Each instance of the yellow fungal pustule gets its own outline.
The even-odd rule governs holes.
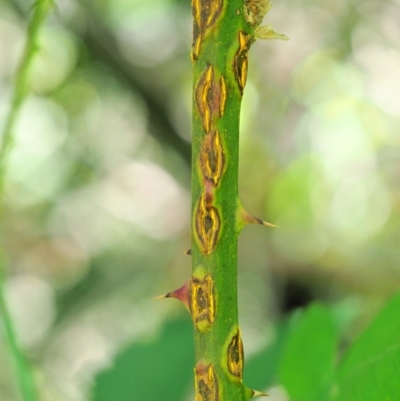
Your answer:
[[[220,219],[219,214],[216,208],[208,204],[206,194],[202,194],[200,198],[195,216],[195,237],[197,238],[201,252],[205,255],[211,254],[214,250],[216,246],[218,240],[220,228]]]
[[[195,33],[196,31],[194,27],[194,29],[192,46],[191,59],[192,61],[196,61],[198,58],[200,52],[201,42],[201,37],[199,34]]]
[[[203,6],[208,16],[206,20],[206,29],[211,29],[215,26],[217,19],[221,13],[223,4],[223,0],[203,0]]]
[[[211,181],[215,187],[217,187],[223,174],[224,169],[225,165],[225,160],[223,148],[220,135],[218,131],[216,131],[206,136],[204,140],[202,150],[200,156],[200,164],[203,177],[204,178]]]
[[[207,134],[210,130],[211,118],[211,112],[210,105],[208,99],[209,94],[212,84],[214,73],[213,65],[209,65],[206,70],[201,76],[196,88],[195,92],[196,102],[198,109],[203,125],[205,131]]]
[[[201,0],[192,0],[193,27],[193,39],[191,56],[192,62],[198,59],[202,39],[201,34]]]
[[[215,322],[215,306],[214,285],[211,274],[207,274],[204,278],[192,277],[191,284],[190,309],[196,328],[202,331],[206,330]]]
[[[195,89],[195,99],[198,111],[200,115],[205,133],[208,134],[210,131],[212,122],[217,118],[222,117],[225,109],[227,94],[225,78],[222,76],[218,79],[216,75],[214,67],[212,65],[208,65],[206,69],[200,77]]]
[[[215,370],[212,364],[207,365],[201,362],[198,362],[195,368],[195,383],[196,401],[219,401],[218,386],[218,382],[215,374]]]
[[[207,102],[210,109],[211,115],[213,122],[218,118],[222,116],[224,112],[226,100],[226,85],[224,77],[222,75],[219,80],[215,74],[214,74],[211,81],[211,86],[209,91],[207,95]]]
[[[192,61],[196,61],[199,57],[201,45],[204,39],[208,32],[212,30],[215,26],[218,18],[222,12],[223,4],[223,0],[192,0],[193,26],[193,36],[192,53],[191,55]]]
[[[222,75],[220,78],[220,100],[219,104],[220,108],[220,117],[222,117],[224,113],[225,109],[227,94],[226,84],[225,79]]]
[[[227,362],[228,368],[230,373],[241,380],[243,373],[243,361],[244,357],[243,352],[243,345],[239,327],[236,333],[232,338],[230,344],[229,342],[227,357]]]
[[[238,36],[239,48],[234,58],[234,72],[236,81],[239,87],[241,93],[243,93],[247,78],[248,64],[248,60],[247,55],[249,48],[251,44],[251,36],[243,31],[240,31]]]

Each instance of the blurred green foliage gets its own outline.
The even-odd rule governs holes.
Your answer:
[[[383,309],[373,322],[357,340],[347,352],[338,370],[337,377],[337,395],[333,400],[340,401],[361,400],[370,401],[380,399],[395,400],[398,396],[399,381],[400,343],[398,334],[400,327],[398,316],[400,305],[400,297],[398,293]]]
[[[328,400],[333,376],[333,371],[337,342],[334,324],[329,312],[326,308],[318,304],[314,304],[301,316],[296,328],[288,339],[281,361],[279,374],[281,382],[287,391],[291,399],[302,401],[307,401]]]
[[[304,401],[358,401],[383,399],[396,400],[399,382],[397,373],[400,356],[400,340],[398,335],[400,324],[396,318],[400,307],[400,294],[397,294],[376,317],[368,328],[338,360],[338,347],[337,328],[334,321],[332,311],[318,303],[311,304],[307,309],[293,314],[289,320],[277,327],[275,339],[263,350],[251,358],[245,370],[246,383],[264,388],[279,382],[286,391],[289,400]],[[192,379],[191,369],[194,363],[191,351],[193,347],[189,320],[181,320],[167,323],[161,335],[156,342],[139,342],[122,351],[111,368],[98,375],[94,389],[94,401],[129,400],[156,400],[162,397],[169,399],[183,399],[184,394],[192,394],[189,390]]]
[[[97,376],[93,400],[98,401],[118,400],[123,401],[156,400],[161,398],[178,400],[190,392],[193,382],[193,369],[194,363],[192,326],[189,319],[167,322],[160,336],[156,341],[135,343],[127,349],[122,352],[120,356],[116,358],[113,367]],[[153,380],[157,377],[156,382]]]
[[[174,301],[152,302],[154,296],[180,286],[189,276],[189,258],[181,252],[190,246],[190,178],[191,12],[189,2],[169,0],[55,0],[56,6],[40,35],[40,51],[31,70],[29,81],[30,94],[22,109],[15,128],[15,140],[8,167],[3,200],[0,239],[8,260],[4,295],[16,325],[19,342],[31,362],[42,401],[87,401],[94,395],[102,400],[133,399],[136,395],[149,401],[161,398],[185,401],[191,399],[192,359],[190,325],[179,320],[184,312]],[[400,8],[397,0],[275,1],[267,21],[292,38],[288,43],[255,43],[251,50],[249,76],[243,101],[240,158],[240,195],[247,210],[282,227],[269,232],[257,226],[245,230],[240,238],[239,309],[246,357],[245,380],[252,387],[269,392],[271,401],[308,401],[322,394],[335,401],[348,401],[385,399],[396,401],[397,369],[396,311],[399,298],[394,298],[367,330],[363,332],[388,298],[399,289],[400,163],[400,82],[397,71],[400,64]],[[21,0],[0,0],[0,129],[4,125],[12,94],[13,76],[22,54],[32,2]],[[4,341],[0,341],[0,400],[20,401],[12,363]],[[163,365],[172,353],[171,368]],[[301,309],[315,299],[318,305]],[[140,393],[147,385],[149,394]]]
[[[261,389],[267,388],[278,382],[278,368],[280,364],[287,340],[292,328],[293,328],[298,317],[297,313],[288,319],[280,323],[274,328],[272,340],[264,349],[262,349],[247,362],[244,371],[244,380],[250,388]]]

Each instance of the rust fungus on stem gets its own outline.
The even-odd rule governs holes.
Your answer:
[[[223,1],[221,0],[192,0],[193,26],[193,40],[191,58],[193,62],[198,59],[200,52],[201,45],[209,30],[210,31],[215,27],[217,20],[220,15],[222,11]]]
[[[220,100],[219,104],[220,108],[220,117],[222,117],[224,113],[227,95],[227,92],[225,79],[222,75],[220,78]]]
[[[208,100],[209,93],[211,88],[214,74],[214,68],[210,64],[206,70],[201,76],[195,91],[196,102],[201,118],[205,132],[208,133],[210,129],[211,119],[211,111],[210,106]]]
[[[210,327],[215,321],[215,307],[214,284],[211,275],[208,274],[202,279],[195,277],[192,278],[191,285],[190,308],[195,325],[200,331],[204,331]]]
[[[212,364],[205,365],[203,362],[198,362],[195,368],[195,381],[196,401],[219,401],[218,386],[218,382],[215,374],[215,370]]]
[[[243,352],[243,345],[239,327],[236,333],[233,337],[228,347],[228,354],[227,356],[228,368],[231,374],[235,376],[241,380],[243,372],[243,361],[244,357]]]
[[[209,204],[207,201],[207,196],[204,194],[202,194],[198,205],[197,210],[195,217],[195,233],[198,239],[200,244],[200,248],[201,252],[205,255],[211,254],[214,250],[216,246],[220,229],[220,218],[217,209]]]
[[[200,78],[195,89],[195,97],[196,103],[203,125],[204,130],[208,134],[210,131],[212,121],[219,117],[222,117],[225,107],[227,95],[226,83],[224,77],[222,76],[218,79],[216,76],[215,70],[212,65],[208,65],[206,69],[200,77]]]
[[[206,29],[211,29],[215,26],[217,19],[219,16],[222,10],[223,1],[221,0],[203,0],[202,2],[205,9],[208,16],[206,20]]]
[[[234,58],[234,71],[235,77],[239,87],[241,93],[243,93],[247,78],[248,65],[248,61],[247,54],[251,44],[251,36],[243,31],[240,31],[238,36],[239,42],[239,48]]]
[[[225,161],[224,153],[220,135],[218,131],[216,131],[208,135],[207,135],[203,143],[202,151],[200,155],[200,162],[202,173],[204,178],[211,181],[215,185],[213,186],[218,186],[220,180],[224,171]]]
[[[202,38],[201,35],[201,0],[192,0],[193,27],[193,39],[191,57],[192,61],[197,60],[200,50]]]
[[[227,95],[226,90],[226,85],[224,77],[222,76],[218,80],[215,73],[212,78],[211,83],[210,89],[207,94],[207,103],[210,109],[211,114],[211,118],[214,122],[216,118],[217,118],[222,116],[225,108],[226,98]]]

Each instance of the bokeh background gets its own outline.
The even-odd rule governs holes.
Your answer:
[[[41,32],[39,53],[31,70],[31,92],[24,105],[15,130],[16,137],[7,175],[0,239],[9,263],[5,294],[16,325],[20,343],[31,361],[43,400],[60,401],[193,400],[191,323],[185,311],[174,301],[155,301],[151,298],[180,286],[190,274],[190,258],[182,253],[190,247],[190,212],[191,12],[189,0],[59,0]],[[279,342],[284,330],[280,324],[291,311],[316,299],[327,304],[336,318],[344,347],[361,332],[376,309],[400,286],[400,0],[276,0],[265,22],[291,38],[290,42],[259,41],[251,48],[249,76],[243,100],[240,160],[240,197],[248,211],[282,227],[276,230],[250,226],[241,234],[239,261],[240,318],[249,370],[259,365],[261,358],[278,359],[267,345]],[[32,2],[27,0],[0,0],[0,127],[9,109],[13,78],[24,44]],[[13,366],[5,341],[0,341],[0,400],[19,401]],[[271,401],[287,399],[271,375],[268,382],[261,378],[258,384],[270,390]]]

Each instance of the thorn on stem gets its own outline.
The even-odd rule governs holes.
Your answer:
[[[158,296],[157,296],[151,299],[154,300],[158,300],[162,299],[169,298],[169,293],[165,294],[162,295]]]
[[[189,300],[190,296],[189,291],[190,291],[189,286],[189,282],[186,282],[183,286],[173,291],[157,297],[153,298],[155,300],[169,298],[174,298],[182,302],[186,308],[190,311],[189,304]]]
[[[242,215],[243,222],[246,224],[257,224],[269,227],[278,228],[280,227],[276,225],[265,221],[248,213],[247,211],[243,210]]]
[[[269,395],[263,392],[258,392],[260,391],[253,390],[253,399],[254,397],[265,396],[269,396]]]
[[[263,392],[261,392],[251,389],[247,387],[245,387],[245,397],[248,401],[249,400],[256,397],[265,396],[269,396],[269,395]]]

